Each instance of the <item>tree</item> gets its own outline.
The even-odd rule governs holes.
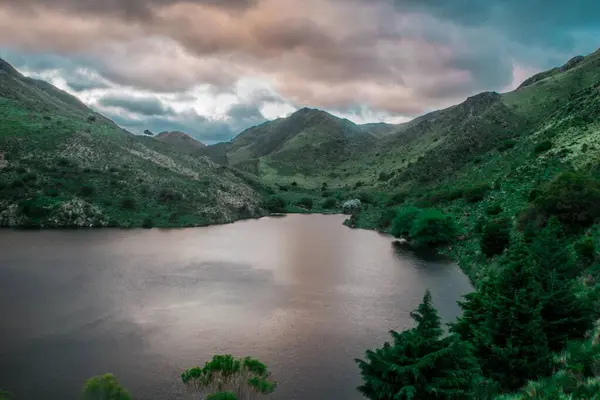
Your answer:
[[[541,187],[538,195],[534,198],[533,202],[534,210],[547,220],[552,216],[556,216],[561,223],[568,229],[573,230],[591,225],[596,218],[600,217],[600,182],[593,178],[584,174],[575,172],[567,172],[559,175],[549,182]]]
[[[278,196],[273,196],[267,200],[264,204],[263,207],[270,212],[275,213],[285,213],[286,211],[285,206],[286,208],[286,203],[284,199]]]
[[[313,208],[314,203],[312,198],[305,197],[303,198],[297,202],[297,206],[304,208],[309,210]]]
[[[95,376],[86,381],[83,390],[83,400],[131,400],[131,395],[117,380],[113,374],[104,374],[106,375]]]
[[[565,245],[566,239],[562,226],[554,216],[548,223],[546,227],[535,236],[529,246],[529,253],[536,259],[536,279],[540,284],[543,291],[543,306],[541,311],[549,344],[553,351],[560,351],[568,341],[583,338],[586,332],[592,328],[596,318],[596,314],[593,300],[593,293],[586,293],[578,294],[576,288],[578,284],[577,279],[582,274],[582,269],[572,253],[570,247]]]
[[[526,245],[518,244],[505,258],[499,267],[499,271],[493,274],[472,294],[460,303],[464,313],[452,327],[452,331],[458,333],[462,339],[470,341],[475,346],[475,354],[479,360],[484,376],[495,380],[506,390],[516,390],[529,380],[549,373],[551,368],[550,359],[551,355],[544,327],[544,321],[541,313],[543,305],[543,291],[536,279],[535,261],[529,253]]]
[[[372,400],[405,400],[470,399],[472,391],[479,380],[480,371],[469,344],[460,340],[457,335],[444,336],[439,316],[431,301],[431,293],[427,291],[421,304],[411,315],[417,325],[413,328],[399,333],[391,331],[393,343],[385,342],[382,348],[366,351],[366,360],[356,359],[364,382],[358,389],[363,395]]]
[[[276,389],[277,383],[271,380],[271,375],[264,363],[250,357],[242,358],[235,358],[231,355],[215,355],[211,361],[205,363],[204,367],[196,367],[184,371],[181,376],[182,382],[187,385],[189,390],[215,400],[243,400],[253,398],[258,395],[266,395],[272,393]]]
[[[434,247],[446,244],[452,242],[456,235],[456,226],[452,216],[443,214],[442,212],[436,209],[428,209],[422,211],[416,218],[410,231],[410,237],[416,246],[423,247]]]
[[[13,398],[11,394],[8,392],[0,389],[0,400],[11,400]]]
[[[396,237],[408,237],[413,224],[417,217],[422,211],[421,209],[414,207],[407,207],[401,209],[397,212],[395,217],[392,222],[391,234]]]
[[[488,258],[502,253],[510,244],[510,222],[506,219],[497,219],[499,220],[494,220],[484,226],[481,242],[481,250]]]

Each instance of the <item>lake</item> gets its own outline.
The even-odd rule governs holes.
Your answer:
[[[391,237],[367,230],[352,230],[342,225],[344,215],[290,215],[203,228],[171,230],[130,230],[0,231],[0,387],[13,392],[17,399],[77,399],[87,377],[112,371],[137,400],[181,399],[189,397],[178,376],[186,368],[202,364],[214,354],[230,353],[238,356],[255,356],[268,365],[279,385],[272,399],[299,400],[362,399],[355,389],[361,380],[354,359],[389,339],[389,329],[401,330],[413,326],[409,314],[419,303],[428,287],[444,321],[452,320],[460,313],[456,301],[472,289],[467,278],[454,264],[438,259],[420,259],[408,251],[397,251]]]

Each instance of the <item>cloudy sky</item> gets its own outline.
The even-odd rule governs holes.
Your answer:
[[[398,122],[464,100],[467,96],[486,90],[507,91],[534,73],[563,63],[574,55],[590,53],[600,47],[600,4],[595,0],[185,0],[0,0],[0,56],[28,75],[42,78],[80,97],[86,103],[132,131],[182,130],[207,143],[227,140],[245,128],[269,119],[287,115],[302,106],[321,108],[357,122]]]

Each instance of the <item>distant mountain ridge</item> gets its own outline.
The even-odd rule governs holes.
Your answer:
[[[170,145],[174,149],[181,152],[191,154],[198,150],[206,147],[205,144],[195,139],[189,135],[183,132],[177,131],[167,131],[157,134],[154,138],[159,141]]]
[[[309,170],[322,166],[332,160],[343,160],[366,146],[372,146],[376,141],[376,136],[349,120],[336,117],[322,110],[303,108],[285,118],[281,118],[252,127],[244,131],[229,142],[207,147],[202,153],[207,155],[216,161],[243,169],[258,174],[262,164],[267,168],[275,164],[279,168],[293,168],[297,167]]]

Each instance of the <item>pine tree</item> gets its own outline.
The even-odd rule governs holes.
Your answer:
[[[455,400],[468,399],[480,376],[480,372],[470,346],[467,342],[461,341],[457,335],[444,336],[439,316],[431,301],[431,295],[428,290],[421,304],[411,315],[417,324],[415,328],[400,332],[390,331],[393,343],[386,342],[382,348],[366,351],[366,361],[356,360],[365,383],[357,389],[366,397],[373,400],[428,400],[451,399]]]
[[[468,340],[475,346],[475,354],[479,360],[484,376],[499,382],[504,389],[514,390],[520,387],[528,380],[550,373],[550,353],[545,333],[541,311],[543,304],[543,292],[535,277],[535,262],[529,254],[526,246],[521,245],[512,250],[510,256],[501,267],[500,272],[494,275],[461,304],[464,314],[451,329],[461,335],[463,340]]]
[[[553,217],[547,225],[533,240],[530,246],[530,252],[537,262],[536,280],[540,283],[544,293],[543,306],[541,312],[549,344],[553,351],[560,351],[569,340],[581,339],[592,328],[595,321],[595,308],[591,298],[582,293],[579,297],[576,290],[577,278],[583,273],[569,246],[564,245],[566,241],[561,223]]]

